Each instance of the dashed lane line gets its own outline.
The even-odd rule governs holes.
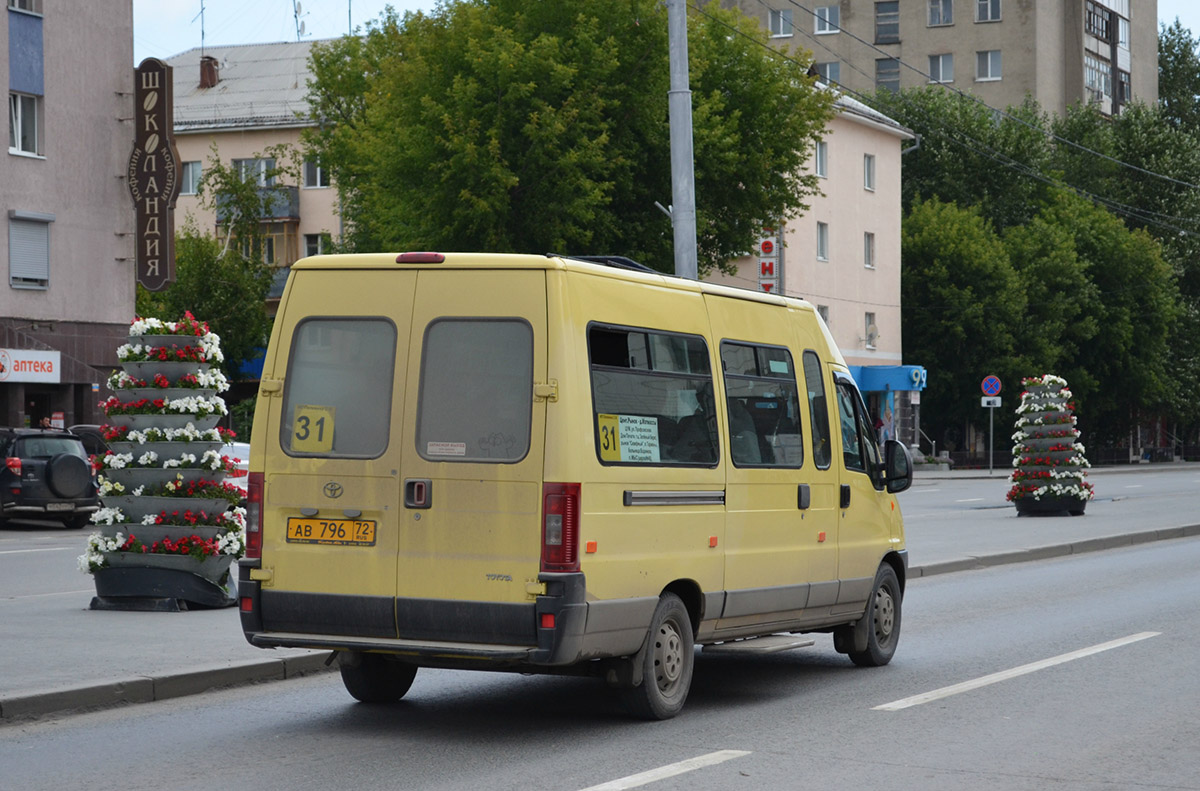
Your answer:
[[[629,776],[586,788],[581,791],[625,791],[643,786],[653,782],[721,763],[750,754],[749,751],[733,750],[721,750]]]

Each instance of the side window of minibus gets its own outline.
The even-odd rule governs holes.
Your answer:
[[[831,464],[832,454],[831,439],[829,427],[828,404],[820,360],[816,353],[810,350],[803,353],[804,373],[808,397],[810,420],[812,427],[812,439],[814,463],[818,469],[828,469]]]
[[[731,459],[737,467],[750,466],[798,468],[803,465],[803,449],[796,380],[790,352],[783,347],[721,341],[721,354],[727,401]]]
[[[846,468],[866,472],[879,487],[881,483],[880,468],[881,455],[878,448],[876,431],[869,421],[865,404],[857,388],[850,382],[840,378],[837,382],[839,413],[843,436],[843,449]]]

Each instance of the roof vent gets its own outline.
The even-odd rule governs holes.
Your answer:
[[[211,56],[202,56],[200,60],[200,77],[199,88],[211,88],[216,86],[219,81],[219,64],[216,58]]]

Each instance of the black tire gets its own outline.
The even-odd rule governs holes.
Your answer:
[[[46,466],[46,477],[49,488],[57,497],[73,499],[85,496],[91,481],[91,469],[89,463],[84,459],[69,453],[62,453],[50,459]]]
[[[64,524],[67,528],[76,529],[82,529],[91,525],[91,514],[76,515],[64,520]]]
[[[676,716],[682,709],[690,689],[694,660],[694,638],[689,614],[682,601],[675,594],[665,593],[661,597],[654,613],[641,659],[643,678],[641,685],[622,691],[622,699],[629,712],[643,719],[664,720]]]
[[[401,699],[411,687],[417,671],[416,665],[403,662],[387,655],[352,651],[344,651],[339,654],[339,665],[343,684],[351,696],[362,703],[391,703]]]
[[[848,656],[854,664],[863,667],[876,667],[888,664],[894,655],[899,639],[901,627],[902,594],[898,579],[892,567],[884,562],[877,571],[872,592],[864,617],[867,621],[867,648],[863,651],[849,651]]]

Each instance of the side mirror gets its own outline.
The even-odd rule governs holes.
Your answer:
[[[903,492],[911,486],[913,465],[910,450],[897,440],[890,439],[885,442],[884,458],[886,489],[889,493],[896,493]]]

